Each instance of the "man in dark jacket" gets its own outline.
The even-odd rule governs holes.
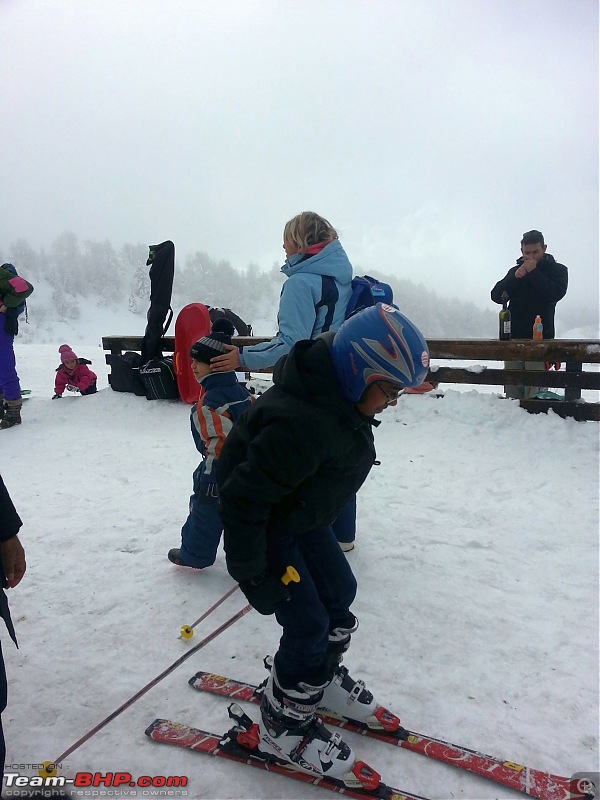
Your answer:
[[[284,631],[264,693],[261,714],[259,748],[266,753],[292,763],[295,767],[346,782],[355,762],[351,749],[343,741],[335,739],[315,715],[319,705],[380,728],[399,724],[339,662],[358,623],[350,609],[356,593],[356,580],[330,526],[342,507],[362,485],[376,459],[373,437],[374,415],[393,405],[404,388],[422,383],[429,364],[427,345],[417,328],[395,308],[379,304],[348,319],[337,331],[299,342],[275,365],[274,384],[234,425],[222,449],[218,465],[218,480],[228,570],[254,607],[262,614],[274,614]],[[300,579],[285,586],[281,579],[289,566],[296,570]]]
[[[0,477],[0,548],[2,588],[0,588],[0,611],[12,640],[17,644],[15,633],[4,588],[14,588],[21,580],[26,570],[25,553],[17,535],[22,523],[20,518],[15,509],[1,476]],[[7,699],[7,686],[5,666],[3,656],[0,647],[0,715],[6,707]],[[4,735],[0,716],[0,757],[3,770],[5,761],[5,746]]]
[[[538,314],[543,322],[543,339],[553,339],[555,335],[554,317],[556,304],[566,295],[568,280],[568,272],[567,267],[557,262],[554,257],[546,252],[547,248],[542,233],[536,230],[531,230],[523,235],[521,242],[521,256],[503,279],[498,282],[491,291],[491,300],[499,304],[503,303],[503,295],[507,295],[509,300],[508,307],[511,314],[511,339],[532,339],[535,319]],[[528,399],[536,395],[541,387],[507,386],[505,390],[506,396],[518,399]],[[546,370],[544,362],[509,361],[504,363],[506,369]]]

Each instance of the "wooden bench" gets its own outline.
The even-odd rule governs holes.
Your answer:
[[[600,364],[600,340],[544,340],[540,342],[531,340],[429,339],[428,344],[432,361],[460,360],[473,362],[473,366],[459,367],[432,364],[426,380],[447,384],[466,384],[500,386],[517,385],[543,386],[565,389],[565,400],[520,400],[520,406],[533,413],[546,412],[551,409],[561,416],[584,420],[600,421],[600,403],[581,401],[581,390],[600,390],[600,371],[589,371],[589,365]],[[566,370],[532,371],[509,370],[481,365],[482,361],[513,361],[559,362],[566,365]],[[109,354],[120,354],[127,350],[141,352],[142,336],[107,336],[102,338],[103,349]],[[244,346],[269,341],[270,337],[238,337],[231,339],[235,345]],[[174,337],[166,336],[161,339],[161,347],[164,353],[172,353],[174,349]],[[271,373],[271,369],[252,371]]]

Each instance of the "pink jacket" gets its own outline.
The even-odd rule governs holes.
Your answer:
[[[59,395],[63,394],[67,385],[71,385],[76,387],[82,392],[86,390],[97,378],[96,374],[89,369],[87,365],[83,364],[79,364],[70,373],[63,364],[56,372],[55,385],[55,393]]]

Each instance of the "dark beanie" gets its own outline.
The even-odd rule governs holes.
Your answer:
[[[231,345],[231,337],[234,333],[234,327],[232,323],[225,318],[219,318],[213,324],[209,335],[201,338],[192,346],[189,353],[190,357],[200,362],[208,364],[212,358],[225,354],[227,351],[225,345]]]

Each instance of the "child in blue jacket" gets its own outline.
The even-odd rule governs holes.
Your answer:
[[[181,532],[181,547],[169,550],[168,557],[173,564],[199,569],[211,566],[215,561],[222,530],[216,479],[216,465],[224,442],[234,423],[251,404],[250,393],[239,384],[234,371],[211,374],[210,359],[226,352],[225,346],[230,344],[234,329],[232,323],[226,319],[218,319],[214,323],[210,334],[197,341],[190,350],[192,371],[201,387],[200,397],[190,416],[192,434],[196,446],[202,456],[202,461],[193,474],[193,493],[190,499],[189,514]]]

